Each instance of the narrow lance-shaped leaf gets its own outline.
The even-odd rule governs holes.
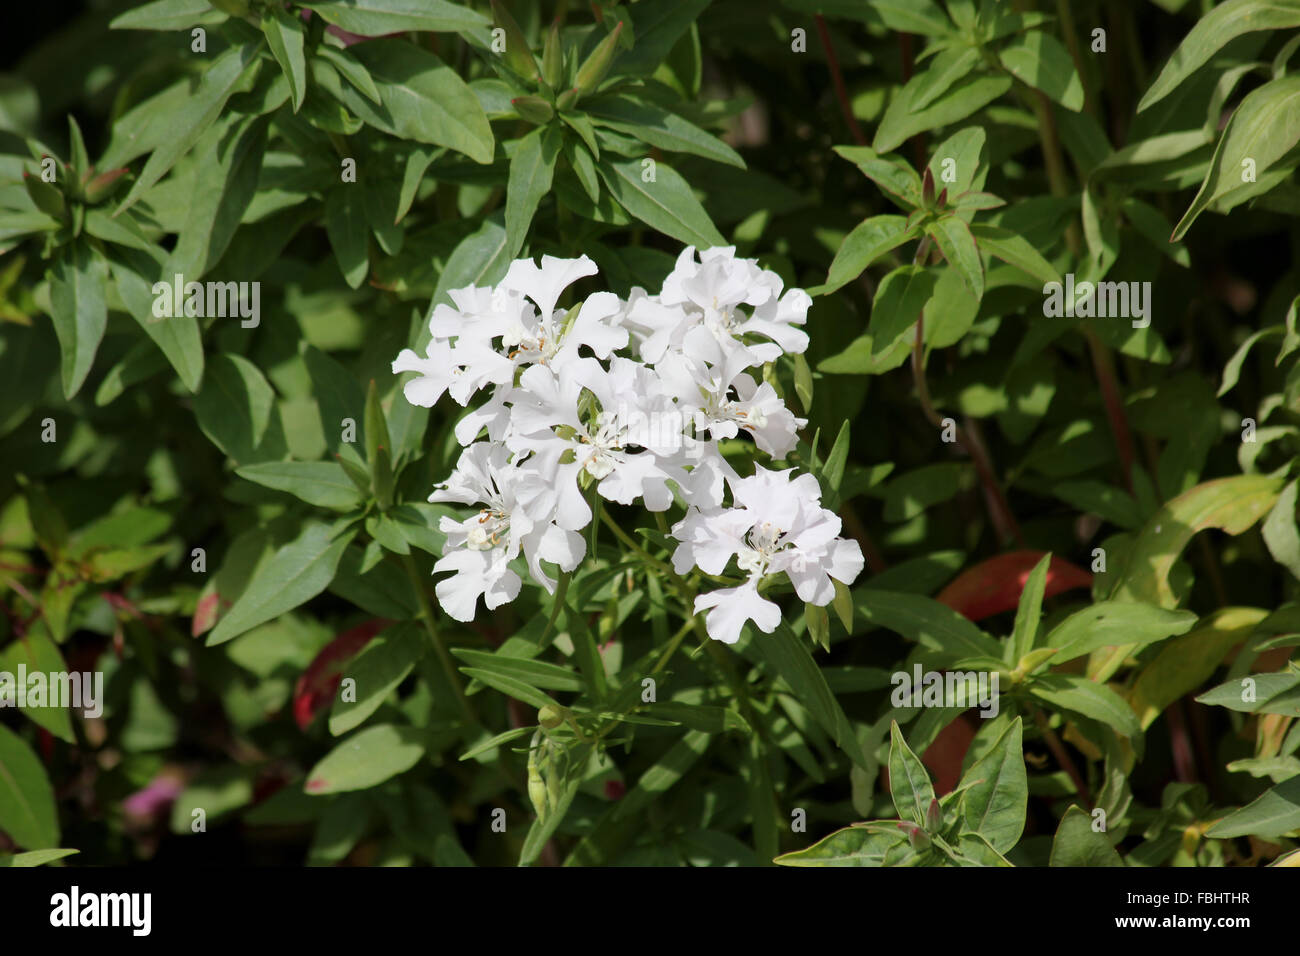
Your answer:
[[[292,15],[282,7],[272,6],[263,13],[261,26],[271,52],[282,69],[290,87],[294,113],[300,108],[306,93],[307,78],[304,51],[304,28],[302,18]]]
[[[915,753],[908,746],[895,720],[890,722],[891,741],[888,764],[890,790],[894,805],[900,818],[910,820],[920,826],[924,826],[930,806],[935,797],[934,790],[927,771]]]
[[[87,377],[107,325],[107,310],[105,288],[108,264],[84,239],[68,245],[53,267],[50,286],[51,314],[61,353],[61,377],[64,394],[69,399],[78,392]]]
[[[310,600],[328,587],[333,578],[344,550],[355,534],[355,529],[339,533],[334,526],[318,522],[309,523],[296,539],[278,550],[258,571],[256,576],[206,640],[209,646],[223,643]]]
[[[138,178],[113,215],[119,215],[131,206],[181,158],[220,114],[228,99],[236,92],[250,89],[260,64],[260,46],[251,44],[238,44],[217,57],[202,76],[194,93],[185,104],[178,124],[169,129],[151,154]]]
[[[1300,141],[1300,76],[1291,76],[1270,82],[1248,94],[1233,113],[1217,146],[1208,172],[1199,192],[1171,235],[1171,243],[1180,240],[1201,212],[1216,200],[1254,181]],[[1247,180],[1248,171],[1254,175]]]
[[[1138,112],[1143,111],[1165,97],[1230,41],[1247,32],[1281,30],[1300,26],[1300,0],[1228,0],[1207,11],[1183,40],[1138,104]]]
[[[1030,574],[1022,592],[1014,623],[1010,646],[1009,663],[1016,664],[1033,648],[1037,634],[1048,569],[1051,561],[1051,554],[1047,553],[1043,556]]]
[[[620,205],[630,214],[653,228],[682,242],[704,248],[725,244],[724,240],[683,178],[675,170],[663,163],[654,163],[652,159],[638,160],[633,159],[602,162],[598,168],[601,178]]]
[[[509,243],[508,258],[515,258],[524,245],[529,226],[541,200],[551,188],[555,165],[562,137],[558,128],[550,126],[536,128],[522,138],[511,161],[507,190],[505,220]]]

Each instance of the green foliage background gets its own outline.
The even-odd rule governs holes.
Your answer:
[[[978,865],[1295,865],[1300,821],[1300,696],[1296,453],[1300,443],[1296,254],[1300,1],[652,0],[591,4],[422,0],[90,2],[29,44],[0,80],[0,670],[102,670],[107,693],[102,719],[39,706],[0,712],[0,857],[17,864],[143,861],[347,864]],[[424,498],[455,462],[454,407],[412,408],[388,366],[451,288],[495,282],[519,255],[591,256],[613,291],[658,287],[683,245],[732,245],[813,294],[810,351],[769,368],[768,377],[810,422],[790,465],[812,470],[868,557],[868,571],[828,614],[793,601],[778,632],[702,647],[688,611],[691,583],[663,573],[663,535],[614,506],[595,553],[554,600],[535,588],[466,628],[430,606],[441,513]],[[894,706],[890,675],[917,666],[999,673],[1000,715]],[[152,317],[152,284],[173,276],[260,284],[261,319]],[[1043,315],[1044,285],[1063,278],[1151,283],[1150,321]],[[333,691],[338,672],[357,681],[354,703]]]

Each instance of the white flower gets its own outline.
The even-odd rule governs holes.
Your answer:
[[[439,603],[456,620],[472,621],[480,596],[489,611],[517,597],[524,568],[542,588],[555,592],[543,562],[572,572],[586,555],[582,531],[594,518],[584,489],[593,486],[606,500],[661,512],[684,500],[687,513],[672,529],[679,542],[671,561],[679,574],[696,567],[713,576],[738,567],[744,582],[697,597],[693,612],[706,612],[709,635],[733,643],[749,620],[768,633],[780,622],[780,607],[759,592],[777,575],[786,574],[801,599],[823,606],[834,597],[834,581],[855,580],[863,564],[857,544],[839,538],[840,519],[822,507],[816,478],[758,468],[752,478],[742,478],[722,455],[718,443],[748,432],[759,450],[778,460],[794,449],[803,420],[794,416],[770,384],[751,371],[808,345],[802,326],[811,300],[801,289],[784,290],[781,278],[727,247],[683,251],[657,296],[635,288],[626,303],[610,292],[596,292],[567,310],[556,305],[568,287],[598,270],[590,258],[516,260],[497,286],[458,288],[429,315],[430,340],[422,355],[404,348],[392,365],[394,373],[415,372],[403,389],[408,401],[428,408],[447,395],[467,410],[454,427],[463,450],[455,470],[428,499],[477,507],[465,518],[442,518],[446,542],[434,573],[453,572],[435,585]],[[639,361],[620,353],[635,339]],[[729,487],[733,504],[722,508]]]
[[[464,450],[451,477],[429,497],[429,501],[484,505],[479,512],[459,521],[444,515],[439,526],[446,535],[443,556],[434,566],[434,572],[455,571],[454,576],[439,581],[435,589],[440,604],[455,620],[472,621],[478,596],[482,595],[488,610],[514,599],[520,590],[520,577],[507,565],[523,551],[534,579],[552,592],[555,583],[545,575],[539,562],[543,559],[558,564],[562,570],[573,570],[583,557],[585,546],[580,535],[572,535],[555,526],[550,519],[555,507],[554,493],[543,472],[511,460],[509,450],[503,445],[483,442]]]
[[[814,476],[805,474],[791,480],[792,470],[773,472],[758,466],[753,477],[729,479],[734,506],[704,511],[693,509],[671,530],[680,543],[673,556],[674,569],[681,575],[695,565],[708,574],[722,574],[733,556],[747,580],[741,586],[698,596],[694,610],[712,609],[705,622],[710,637],[730,643],[736,641],[745,622],[752,619],[761,631],[771,633],[781,618],[776,605],[759,595],[759,584],[769,575],[786,573],[800,599],[822,607],[834,599],[834,579],[850,585],[863,568],[863,557],[856,542],[839,538],[840,519],[820,505],[820,489]]]
[[[683,446],[681,421],[653,371],[628,359],[614,357],[607,370],[592,358],[580,358],[560,367],[535,366],[525,371],[512,395],[514,432],[508,442],[516,452],[529,452],[555,476],[558,524],[576,530],[591,521],[590,509],[582,495],[579,479],[584,472],[596,483],[601,497],[627,505],[640,499],[650,511],[666,511],[673,499],[668,481],[684,482],[687,474],[680,464],[666,456],[677,453]],[[658,423],[678,421],[676,434]],[[665,452],[663,459],[655,451]]]
[[[673,394],[679,407],[693,415],[696,432],[707,432],[713,439],[734,438],[742,429],[752,435],[760,449],[775,458],[784,458],[797,444],[797,430],[807,422],[793,415],[769,383],[758,383],[743,370],[749,367],[752,350],[732,339],[718,340],[702,329],[695,329],[685,337],[686,348],[682,353],[668,352],[656,366],[666,389]]]
[[[556,302],[570,283],[597,271],[594,263],[585,255],[575,260],[544,256],[540,267],[529,260],[516,260],[498,287],[469,286],[449,292],[454,305],[438,304],[428,321],[432,338],[422,359],[411,349],[403,349],[392,365],[393,372],[415,371],[420,375],[406,384],[403,392],[412,404],[430,407],[446,392],[463,407],[481,388],[511,384],[517,367],[535,364],[563,364],[577,357],[584,345],[602,360],[627,344],[628,332],[616,324],[623,305],[613,293],[599,292],[570,310],[556,311]],[[486,422],[482,421],[460,442],[467,445]]]
[[[616,295],[606,292],[597,293],[571,309],[556,313],[555,304],[566,287],[581,277],[593,275],[598,271],[593,261],[585,255],[575,259],[563,259],[543,255],[540,268],[530,260],[524,259],[514,261],[501,285],[508,290],[528,297],[537,306],[537,313],[525,309],[502,333],[502,344],[510,353],[516,364],[563,364],[578,356],[579,348],[585,345],[599,358],[608,358],[612,352],[627,345],[627,331],[607,321],[619,313],[621,305]]]
[[[691,327],[702,327],[719,339],[741,339],[748,334],[759,335],[772,341],[751,346],[760,362],[770,362],[783,353],[801,353],[807,349],[808,335],[794,326],[804,324],[811,299],[802,289],[792,289],[782,296],[783,282],[775,272],[762,269],[754,259],[736,259],[734,247],[718,247],[702,251],[697,262],[694,247],[688,247],[680,256],[656,301],[629,308],[628,320],[648,331],[642,355],[654,362],[662,346],[677,346]],[[681,320],[675,325],[670,321],[673,306],[680,310]],[[748,313],[741,306],[752,307]]]

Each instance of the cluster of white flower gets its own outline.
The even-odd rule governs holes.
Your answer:
[[[438,601],[458,621],[472,620],[480,594],[489,610],[516,598],[522,581],[509,565],[522,553],[533,579],[553,593],[542,560],[572,572],[585,555],[582,531],[594,518],[584,490],[593,486],[607,500],[665,513],[678,497],[688,512],[671,530],[680,543],[672,558],[678,575],[696,566],[709,575],[723,575],[733,555],[746,581],[697,597],[694,610],[712,609],[705,620],[710,637],[734,643],[747,620],[770,633],[779,622],[779,609],[758,592],[765,576],[784,572],[804,601],[825,606],[835,595],[830,577],[851,584],[864,564],[857,543],[839,538],[840,520],[821,506],[817,479],[757,467],[753,477],[742,477],[722,458],[717,441],[746,432],[766,455],[782,460],[796,445],[796,430],[807,422],[794,416],[769,383],[757,381],[749,371],[808,346],[803,325],[811,299],[802,289],[782,290],[782,279],[726,247],[697,251],[686,248],[657,296],[635,288],[627,300],[599,291],[567,310],[555,306],[569,284],[598,272],[590,258],[517,260],[497,287],[466,287],[449,293],[454,303],[433,310],[425,358],[406,348],[392,364],[393,372],[417,372],[403,389],[409,402],[430,407],[446,393],[466,408],[480,390],[491,389],[487,400],[470,409],[455,429],[463,449],[454,473],[428,500],[482,506],[478,513],[462,521],[442,518],[447,545],[433,571],[455,571],[436,585]]]

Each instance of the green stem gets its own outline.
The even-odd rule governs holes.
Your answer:
[[[692,615],[671,639],[655,666],[651,670],[652,675],[662,670],[679,647],[686,635],[694,629],[696,616]]]
[[[400,555],[402,564],[410,581],[418,602],[420,615],[449,682],[457,698],[460,707],[470,726],[478,725],[479,721],[470,703],[464,693],[459,674],[436,627],[431,606],[423,582],[420,577],[410,554]]]
[[[600,520],[611,530],[620,541],[632,550],[644,561],[658,570],[675,576],[675,572],[666,564],[651,555],[618,525],[608,514],[603,507],[598,505],[599,509]]]

